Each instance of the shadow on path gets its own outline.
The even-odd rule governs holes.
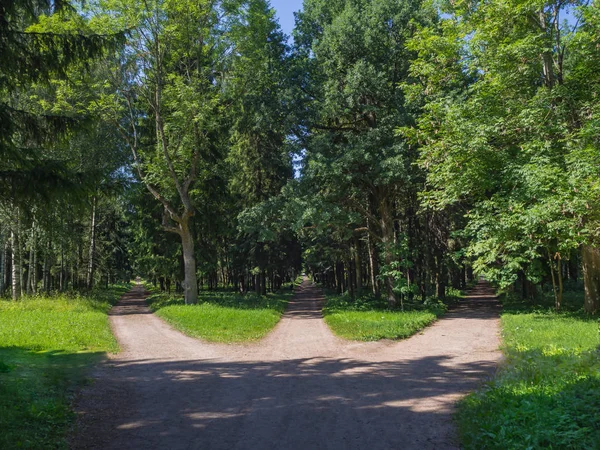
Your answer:
[[[280,322],[270,335],[259,343],[245,346],[233,346],[210,344],[182,335],[151,314],[145,306],[141,286],[116,306],[110,321],[125,351],[97,369],[96,382],[85,391],[77,405],[80,426],[72,446],[79,449],[454,449],[457,444],[452,418],[455,402],[494,372],[498,358],[498,305],[486,292],[476,292],[428,329],[412,338],[398,342],[361,343],[344,341],[333,336],[322,319],[321,309],[325,298],[319,290],[306,281],[299,289]]]
[[[319,358],[290,360],[278,362],[232,362],[211,360],[158,362],[146,361],[117,361],[110,369],[118,378],[105,378],[110,395],[98,390],[93,403],[95,420],[105,421],[99,436],[94,434],[97,429],[84,430],[85,438],[74,448],[119,449],[149,449],[154,448],[187,449],[441,449],[456,448],[451,418],[456,395],[449,395],[468,391],[493,370],[491,362],[447,366],[448,358],[426,357],[391,362],[365,362],[353,360]],[[128,402],[123,409],[115,409],[111,398],[120,391]]]

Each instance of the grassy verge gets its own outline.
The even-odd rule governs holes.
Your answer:
[[[160,317],[176,328],[188,335],[213,342],[232,343],[258,340],[265,336],[278,322],[286,307],[288,301],[293,294],[291,289],[284,292],[260,296],[250,293],[243,296],[235,292],[227,291],[199,291],[199,305],[185,305],[182,298],[161,293],[152,294],[148,299],[151,308]]]
[[[411,336],[429,325],[446,311],[442,304],[432,302],[431,306],[411,305],[409,309],[404,311],[390,310],[384,301],[375,299],[368,295],[360,296],[353,300],[348,295],[327,295],[327,301],[323,311],[325,321],[335,334],[345,339],[365,341],[373,341],[383,339],[402,339]]]
[[[130,286],[123,285],[104,291],[97,291],[86,296],[72,295],[28,298],[14,302],[0,299],[0,431],[0,448],[42,448],[47,449],[66,448],[65,434],[73,419],[73,414],[70,408],[70,398],[75,388],[85,381],[85,370],[100,359],[105,353],[118,351],[118,346],[110,331],[106,314],[110,307]]]
[[[533,309],[522,304],[506,302],[502,319],[502,330],[506,363],[495,379],[482,389],[463,400],[459,406],[458,422],[464,446],[469,449],[512,449],[517,448],[600,449],[600,331],[598,319],[576,312],[557,313],[547,309]]]

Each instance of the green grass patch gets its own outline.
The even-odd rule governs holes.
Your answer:
[[[185,305],[182,298],[165,294],[153,294],[148,299],[151,309],[160,317],[177,329],[190,336],[203,339],[212,342],[228,343],[254,341],[263,338],[278,322],[286,307],[287,303],[293,294],[291,290],[263,296],[248,293],[242,296],[238,293],[229,291],[199,291],[199,305]]]
[[[67,448],[65,435],[74,417],[70,407],[70,399],[76,388],[85,382],[86,369],[101,359],[105,353],[118,351],[118,345],[110,331],[106,312],[130,286],[122,285],[103,291],[95,291],[84,296],[77,294],[62,294],[49,297],[26,298],[15,302],[0,299],[0,431],[0,448],[20,448],[43,449]]]
[[[532,449],[543,448],[566,449],[599,449],[600,444],[600,331],[598,319],[576,312],[565,312],[557,313],[550,310],[527,310],[522,305],[506,305],[502,318],[502,330],[506,362],[495,378],[481,390],[469,396],[462,401],[459,408],[458,421],[464,447],[468,449]]]
[[[429,306],[419,305],[410,305],[408,310],[402,311],[389,309],[384,299],[375,299],[367,295],[361,295],[353,300],[347,295],[333,295],[329,294],[323,312],[325,320],[328,325],[336,335],[349,340],[370,341],[385,339],[401,339],[409,337],[428,326],[446,311],[444,306],[433,301]]]

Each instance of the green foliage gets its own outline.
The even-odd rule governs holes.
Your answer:
[[[65,434],[71,425],[74,418],[70,405],[73,389],[85,382],[86,370],[93,364],[99,361],[105,353],[118,351],[118,346],[110,330],[106,313],[122,294],[129,289],[128,285],[113,287],[109,290],[97,291],[85,296],[75,294],[50,297],[24,298],[18,302],[0,301],[0,429],[0,448],[67,448]]]
[[[0,14],[3,19],[0,25],[0,58],[3,62],[0,73],[0,185],[4,194],[0,199],[3,203],[9,201],[14,205],[20,205],[67,191],[81,190],[86,183],[77,176],[82,173],[73,164],[72,154],[56,152],[55,145],[66,139],[70,133],[80,128],[83,122],[81,115],[67,113],[59,108],[52,107],[56,100],[52,83],[67,80],[75,71],[83,73],[106,52],[115,49],[121,40],[121,33],[116,33],[110,36],[94,34],[89,28],[83,14],[67,1],[54,2],[43,0],[20,0],[12,2],[4,2],[0,7]]]
[[[226,291],[200,291],[198,305],[184,305],[183,298],[161,294],[151,295],[147,300],[156,314],[181,331],[193,337],[204,339],[208,341],[229,343],[253,341],[263,338],[278,322],[289,300],[293,294],[291,290],[287,292],[271,293],[265,296],[260,296],[253,294],[240,295],[234,292]]]
[[[419,54],[409,70],[414,79],[403,85],[410,105],[421,110],[416,127],[403,127],[399,132],[421,147],[421,166],[427,170],[427,189],[421,194],[425,204],[432,209],[465,208],[467,223],[465,236],[471,240],[466,253],[477,272],[505,287],[515,282],[518,272],[537,284],[549,272],[554,276],[562,259],[566,260],[581,244],[596,239],[597,229],[598,180],[597,145],[582,136],[598,125],[587,112],[595,109],[599,79],[588,71],[600,59],[600,52],[590,46],[597,35],[597,9],[586,2],[572,2],[578,21],[564,21],[565,3],[552,1],[494,2],[484,3],[443,3],[444,16],[436,26],[422,27],[408,43],[408,47]]]
[[[600,439],[600,416],[596,413],[600,399],[600,330],[598,320],[578,313],[558,313],[550,311],[520,312],[510,309],[502,315],[502,330],[506,360],[496,377],[482,389],[463,400],[460,406],[458,418],[463,443],[467,449],[489,448],[494,449],[519,448],[596,448]]]

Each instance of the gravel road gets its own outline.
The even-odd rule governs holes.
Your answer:
[[[323,299],[319,290],[306,280],[300,287],[279,324],[266,338],[256,344],[242,345],[210,344],[181,334],[152,314],[146,306],[142,287],[136,287],[110,312],[111,325],[122,349],[94,371],[92,383],[81,392],[76,402],[78,425],[70,445],[76,449],[378,449],[458,449],[452,415],[457,401],[491,375],[500,359],[498,305],[486,286],[480,286],[460,305],[423,332],[407,340],[361,343],[341,340],[332,334],[320,315]]]

